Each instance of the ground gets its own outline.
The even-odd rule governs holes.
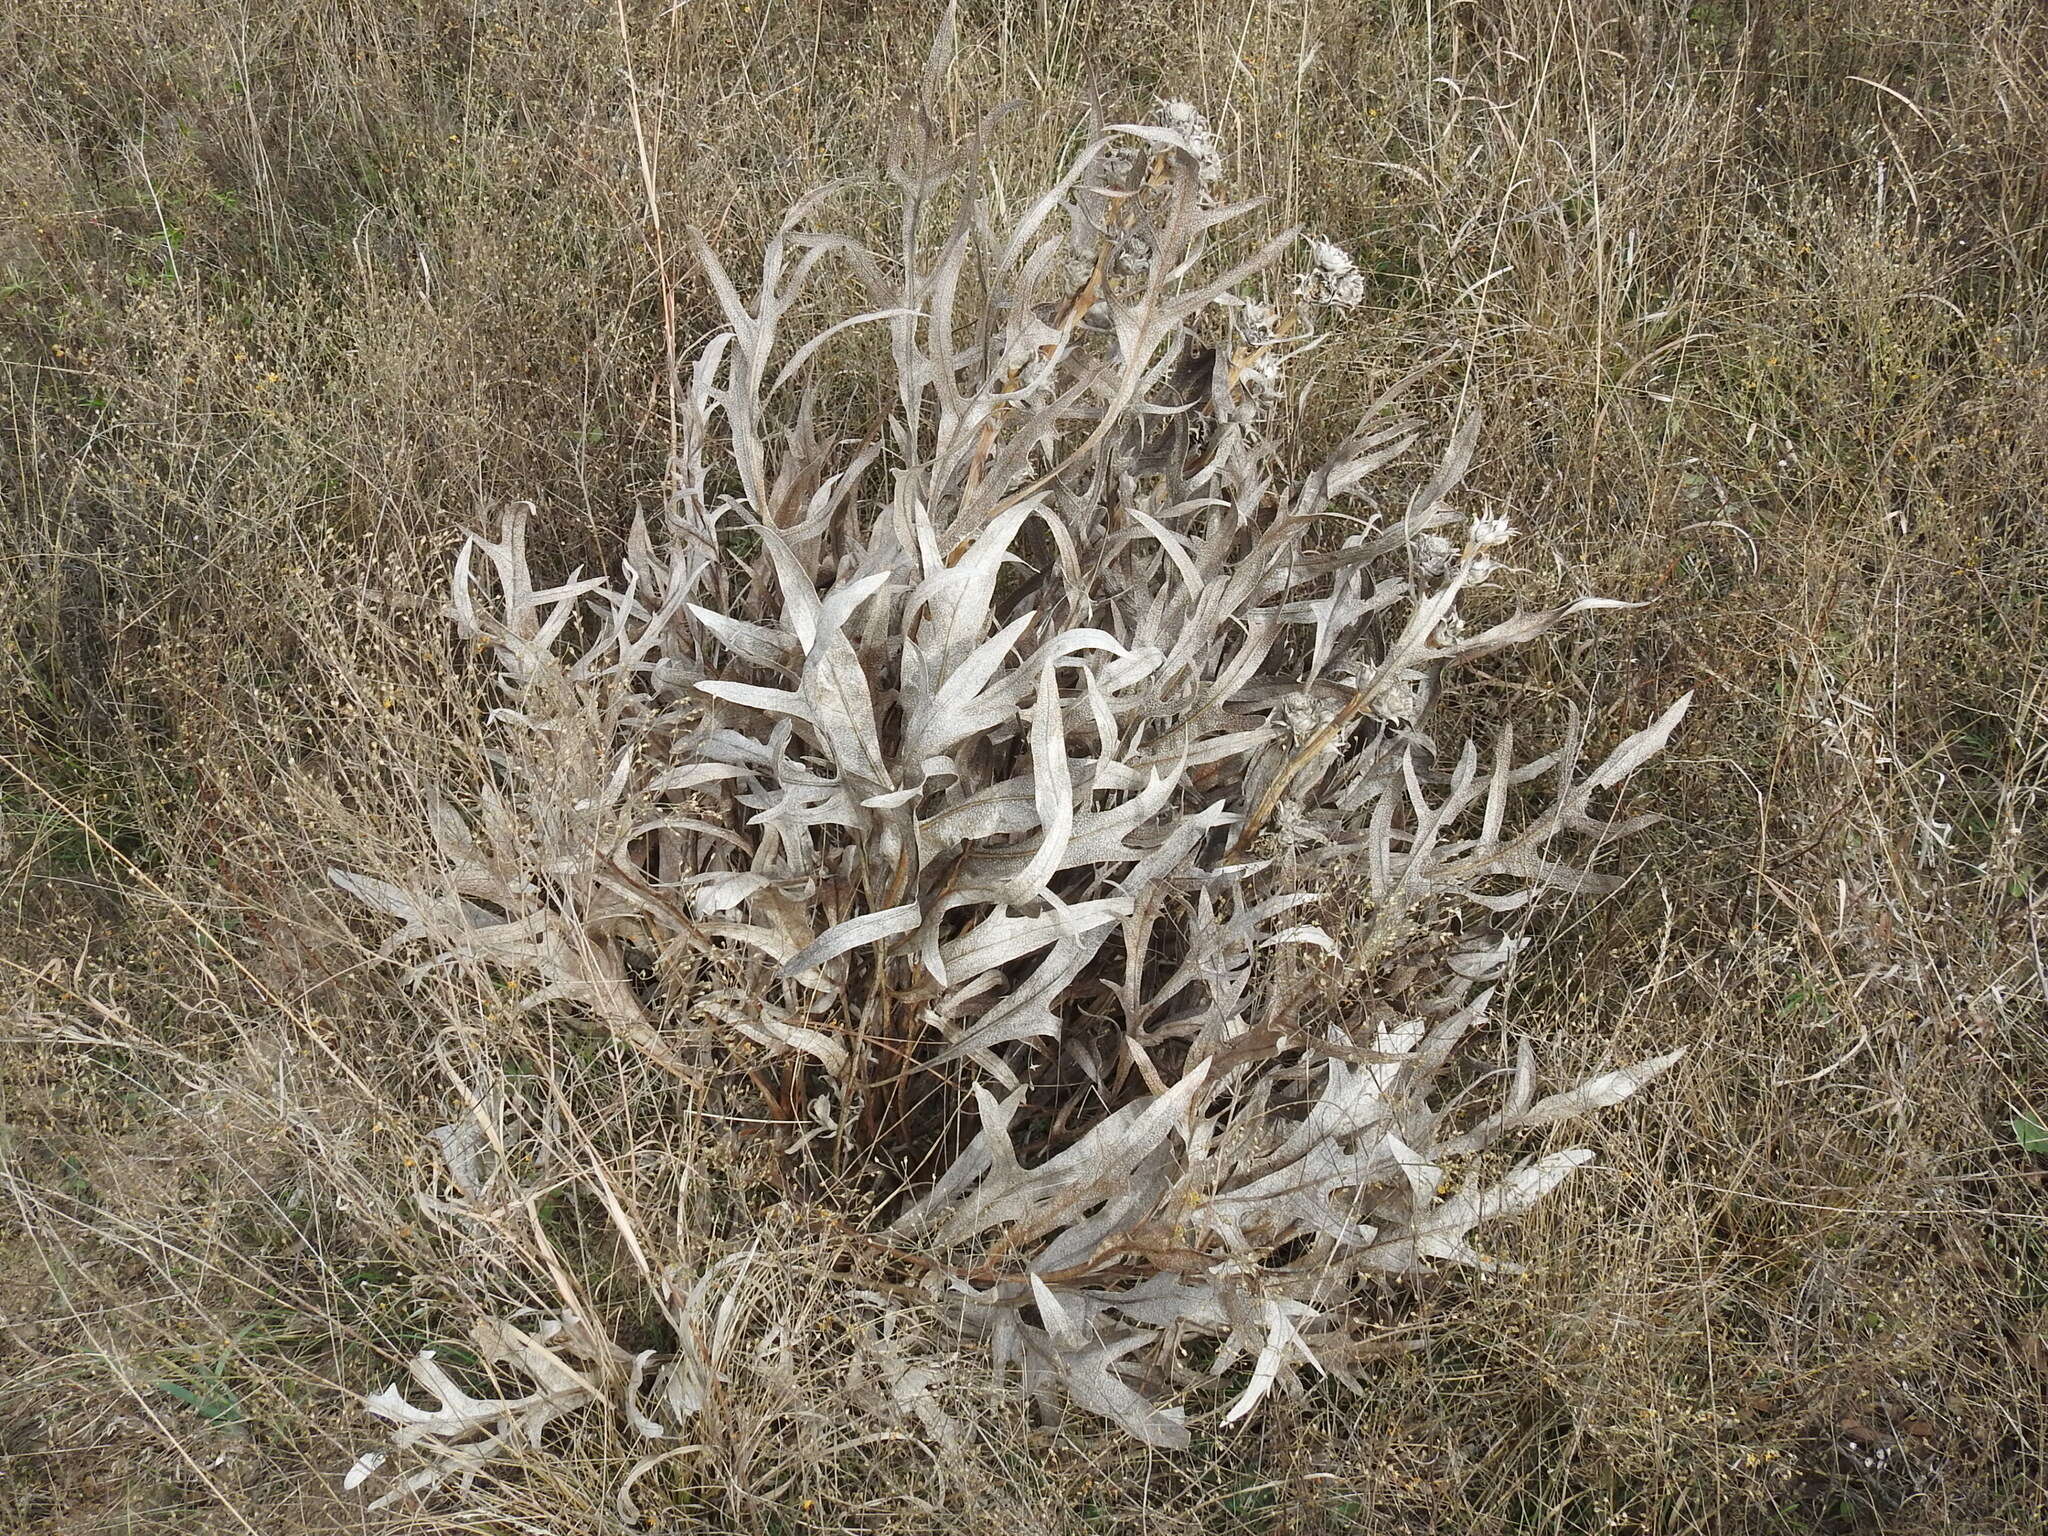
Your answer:
[[[2040,1529],[2048,1326],[2044,604],[2048,455],[2048,27],[2026,3],[1611,4],[982,3],[959,7],[960,59],[937,93],[950,132],[1011,98],[1032,106],[993,131],[1002,185],[1018,197],[1076,137],[1091,90],[1116,118],[1187,96],[1217,124],[1235,189],[1358,254],[1367,299],[1316,357],[1300,435],[1328,443],[1360,401],[1425,357],[1432,418],[1485,409],[1472,493],[1515,520],[1518,600],[1595,592],[1632,600],[1473,680],[1458,708],[1555,733],[1573,704],[1616,731],[1694,689],[1683,735],[1630,792],[1669,821],[1630,843],[1631,884],[1542,921],[1501,1016],[1565,1071],[1688,1044],[1687,1062],[1593,1131],[1603,1170],[1513,1234],[1522,1278],[1445,1277],[1408,1300],[1427,1337],[1367,1379],[1161,1457],[989,1397],[957,1475],[902,1444],[856,1446],[817,1381],[721,1430],[713,1473],[640,1485],[668,1530],[2019,1532]],[[672,1085],[492,995],[407,993],[318,875],[396,851],[420,821],[420,792],[474,740],[478,681],[433,610],[456,541],[506,498],[539,503],[546,559],[609,569],[631,512],[662,480],[666,363],[715,324],[688,232],[743,266],[790,201],[832,176],[875,177],[896,99],[918,76],[937,12],[908,3],[578,4],[21,0],[0,28],[0,352],[8,399],[0,546],[0,1183],[0,1528],[42,1533],[612,1530],[633,1447],[608,1427],[553,1438],[506,1475],[421,1513],[369,1516],[340,1475],[378,1436],[359,1404],[425,1346],[455,1354],[478,1318],[536,1302],[562,1277],[493,1267],[418,1216],[418,1158],[481,1045],[562,1094],[556,1113],[640,1138],[607,1148],[622,1184],[689,1217],[660,1241],[702,1259],[755,1226],[786,1266],[759,1304],[823,1329],[801,1268],[840,1251],[776,1212],[746,1139],[671,1155]],[[564,1199],[539,1242],[628,1341],[650,1321],[601,1218]]]

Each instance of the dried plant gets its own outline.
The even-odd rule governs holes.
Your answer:
[[[1299,281],[1274,276],[1294,237],[1234,251],[1213,136],[1191,107],[1170,103],[1153,122],[1106,128],[1014,219],[997,217],[977,187],[977,154],[947,157],[913,133],[891,163],[904,214],[893,251],[813,228],[809,198],[767,244],[752,298],[707,247],[698,252],[725,319],[679,389],[673,491],[657,519],[635,521],[621,575],[535,585],[522,507],[461,550],[452,618],[497,667],[493,779],[434,817],[435,866],[397,883],[339,871],[335,882],[400,923],[387,947],[537,978],[525,1001],[579,1010],[683,1076],[737,1063],[791,1133],[788,1155],[894,1265],[890,1294],[920,1293],[1040,1395],[1056,1394],[1159,1446],[1185,1445],[1184,1390],[1238,1372],[1230,1422],[1310,1371],[1344,1380],[1374,1349],[1358,1298],[1380,1280],[1441,1260],[1489,1266],[1472,1234],[1537,1202],[1593,1153],[1486,1157],[1513,1137],[1622,1100],[1677,1058],[1665,1055],[1539,1098],[1526,1045],[1490,1113],[1454,1047],[1478,1028],[1517,943],[1494,921],[1542,894],[1607,886],[1562,849],[1622,836],[1651,818],[1601,821],[1594,802],[1663,746],[1686,700],[1588,768],[1576,720],[1561,750],[1518,763],[1512,730],[1446,755],[1426,727],[1457,666],[1534,638],[1600,599],[1468,626],[1459,604],[1494,575],[1507,521],[1452,508],[1481,428],[1467,415],[1434,470],[1398,505],[1376,487],[1422,431],[1391,395],[1312,473],[1295,474],[1279,421],[1285,368],[1364,287],[1345,253],[1319,240]],[[451,1440],[441,1421],[462,1406],[424,1376],[442,1411],[373,1402],[407,1437],[461,1447],[516,1433],[583,1391],[475,1409]],[[867,310],[819,327],[794,321],[830,262],[865,289]],[[869,426],[847,363],[888,388]],[[623,1382],[635,1372],[594,1345],[583,1353]]]

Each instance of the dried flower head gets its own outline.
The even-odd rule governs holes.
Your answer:
[[[1364,277],[1349,254],[1332,242],[1316,237],[1307,238],[1313,266],[1297,282],[1297,294],[1307,302],[1340,309],[1351,309],[1363,301],[1365,291]]]
[[[1484,550],[1500,546],[1512,540],[1515,532],[1509,519],[1503,515],[1482,514],[1473,516],[1469,524],[1468,541],[1473,547]]]
[[[1278,328],[1280,320],[1279,312],[1271,306],[1255,300],[1246,300],[1236,308],[1239,329],[1247,344],[1254,346],[1270,346],[1281,340]]]
[[[1459,549],[1452,541],[1438,533],[1430,532],[1418,536],[1412,543],[1412,557],[1417,574],[1432,580],[1442,578],[1456,568],[1459,558]]]
[[[1220,148],[1208,119],[1192,104],[1183,100],[1161,100],[1155,105],[1155,120],[1163,127],[1179,137],[1182,146],[1194,162],[1198,184],[1207,199],[1225,172]]]

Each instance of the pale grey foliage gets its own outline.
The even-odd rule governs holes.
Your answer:
[[[373,1501],[374,1509],[455,1478],[465,1485],[494,1460],[515,1448],[534,1448],[551,1422],[595,1405],[621,1404],[631,1428],[650,1439],[666,1432],[640,1409],[638,1401],[650,1354],[631,1355],[574,1317],[541,1319],[533,1332],[505,1320],[480,1321],[473,1335],[478,1357],[485,1366],[519,1377],[525,1390],[515,1397],[478,1397],[465,1390],[437,1362],[433,1350],[424,1350],[406,1365],[416,1389],[434,1400],[434,1408],[420,1408],[395,1384],[365,1399],[367,1411],[395,1426],[390,1440],[395,1449],[417,1451],[421,1465]],[[356,1488],[385,1464],[385,1453],[371,1451],[358,1460],[344,1479],[345,1487]]]
[[[495,1379],[514,1383],[517,1396],[478,1396],[466,1390],[425,1349],[406,1364],[412,1393],[396,1382],[363,1399],[367,1412],[391,1425],[390,1446],[412,1454],[413,1468],[377,1494],[373,1509],[453,1481],[464,1487],[499,1458],[536,1447],[555,1420],[596,1411],[614,1416],[649,1453],[626,1474],[616,1495],[622,1518],[638,1521],[630,1496],[633,1483],[665,1459],[703,1449],[686,1438],[718,1401],[762,1377],[789,1376],[797,1345],[775,1318],[784,1282],[756,1251],[730,1254],[696,1275],[670,1269],[650,1279],[651,1298],[676,1340],[672,1350],[629,1352],[575,1314],[530,1319],[527,1326],[497,1318],[478,1321],[471,1340],[477,1362]],[[894,1349],[887,1327],[863,1325],[855,1371],[880,1371],[892,1406],[899,1404],[931,1427],[949,1422],[917,1368]],[[361,1456],[343,1478],[348,1489],[366,1484],[384,1469],[389,1454],[381,1449]],[[432,1408],[413,1402],[417,1395],[432,1399]]]
[[[1512,730],[1445,756],[1426,727],[1456,666],[1533,639],[1600,598],[1474,626],[1460,604],[1492,576],[1508,523],[1451,506],[1481,431],[1470,414],[1411,495],[1389,498],[1382,474],[1424,431],[1390,396],[1315,470],[1294,474],[1273,403],[1312,331],[1264,301],[1280,293],[1355,304],[1363,278],[1323,242],[1299,285],[1273,276],[1293,237],[1230,253],[1212,247],[1246,208],[1220,204],[1213,139],[1181,103],[1157,122],[1108,128],[1013,219],[996,218],[959,164],[919,140],[895,159],[904,217],[892,250],[816,230],[809,198],[767,244],[749,294],[708,247],[698,252],[724,321],[681,380],[672,496],[633,527],[620,576],[535,585],[522,506],[458,558],[451,614],[498,669],[496,776],[434,819],[438,864],[404,882],[336,872],[337,884],[401,924],[388,943],[535,977],[531,1002],[574,1004],[677,1072],[730,1051],[785,1053],[808,1063],[801,1092],[776,1107],[835,1168],[877,1167],[891,1247],[917,1255],[931,1304],[979,1335],[1031,1392],[1055,1393],[1160,1446],[1185,1444],[1184,1388],[1249,1367],[1229,1420],[1314,1374],[1346,1379],[1374,1347],[1354,1302],[1366,1286],[1438,1260],[1488,1265],[1474,1232],[1534,1204],[1592,1153],[1482,1157],[1515,1134],[1619,1101],[1677,1058],[1664,1055],[1539,1099],[1526,1049],[1495,1112],[1475,1114],[1453,1047],[1478,1027],[1517,943],[1491,922],[1545,892],[1608,888],[1562,845],[1613,839],[1647,820],[1601,821],[1593,802],[1666,743],[1686,700],[1587,768],[1576,722],[1562,750],[1518,763]],[[805,309],[827,269],[851,275],[866,308],[822,325]],[[929,1418],[916,1368],[900,1359],[877,1393]],[[655,1002],[628,970],[629,945],[657,958],[667,1001]]]

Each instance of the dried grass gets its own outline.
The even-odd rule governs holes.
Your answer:
[[[306,870],[424,868],[433,788],[485,782],[479,659],[450,653],[443,620],[392,599],[433,590],[485,507],[532,496],[536,569],[613,571],[630,507],[658,490],[671,446],[665,365],[720,325],[680,231],[731,254],[762,250],[791,199],[837,174],[864,174],[930,22],[913,8],[690,7],[586,25],[520,5],[482,14],[293,7],[238,25],[191,7],[48,9],[30,1],[2,21],[17,84],[0,137],[10,418],[5,554],[10,970],[3,1169],[21,1233],[0,1241],[6,1513],[22,1530],[362,1530],[364,1500],[338,1484],[379,1426],[346,1406],[432,1347],[472,1394],[521,1395],[521,1375],[475,1367],[477,1322],[603,1316],[619,1349],[677,1350],[652,1288],[758,1254],[726,1405],[702,1444],[632,1485],[639,1506],[680,1529],[2026,1531],[2040,1502],[2040,1176],[2008,1122],[2040,1101],[2041,562],[2027,509],[2043,490],[2040,30],[2027,9],[1813,7],[1775,17],[1584,6],[1376,15],[1326,5],[969,11],[949,113],[1022,94],[1044,105],[999,142],[995,207],[1069,157],[1067,106],[1092,71],[1110,103],[1194,95],[1275,208],[1359,256],[1361,306],[1296,375],[1314,388],[1285,430],[1317,463],[1390,383],[1455,343],[1431,413],[1489,412],[1466,494],[1509,501],[1523,536],[1502,600],[1551,608],[1586,590],[1655,601],[1481,663],[1439,701],[1441,741],[1514,717],[1532,740],[1563,740],[1570,706],[1638,722],[1696,688],[1683,739],[1631,791],[1673,818],[1629,841],[1634,884],[1533,925],[1508,1014],[1565,1073],[1689,1044],[1688,1062],[1597,1129],[1601,1160],[1503,1236],[1523,1275],[1424,1280],[1397,1317],[1432,1341],[1360,1372],[1361,1396],[1315,1392],[1168,1454],[1070,1419],[1044,1429],[952,1361],[933,1408],[966,1437],[942,1469],[910,1368],[864,1354],[878,1321],[827,1300],[875,1251],[784,1174],[736,1079],[701,1085],[454,975],[398,994]],[[378,1517],[415,1530],[616,1530],[618,1488],[647,1448],[619,1418],[587,1410],[433,1513]],[[464,1202],[428,1135],[479,1110],[502,1134],[535,1127],[564,1160],[494,1225],[420,1206]]]

